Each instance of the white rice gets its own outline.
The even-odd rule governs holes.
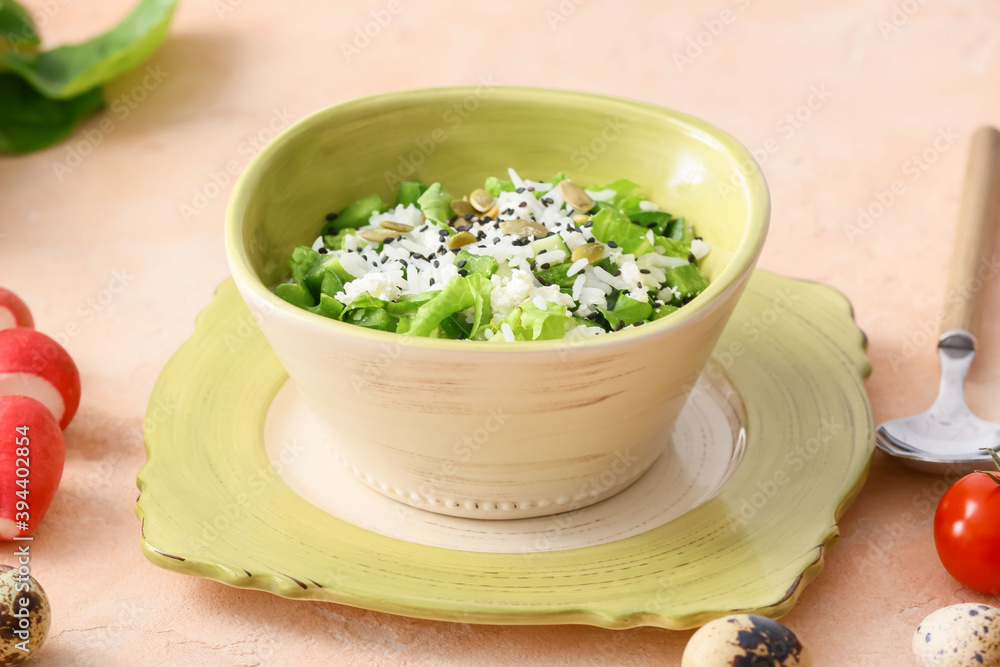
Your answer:
[[[556,264],[564,261],[567,257],[566,253],[561,250],[555,250],[553,251],[549,251],[543,252],[536,256],[535,258],[537,265],[541,266],[543,264]]]
[[[589,264],[589,260],[585,258],[582,258],[572,263],[567,272],[567,276],[572,276],[584,270],[585,267]]]
[[[595,277],[615,289],[622,290],[628,290],[629,286],[622,280],[609,273],[603,268],[595,266],[593,268]]]

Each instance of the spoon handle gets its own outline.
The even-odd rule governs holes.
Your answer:
[[[951,263],[941,329],[942,333],[952,330],[964,330],[975,336],[979,326],[984,299],[984,283],[995,277],[1000,269],[1000,260],[996,258],[995,232],[1000,222],[1000,131],[991,127],[981,127],[972,137]]]

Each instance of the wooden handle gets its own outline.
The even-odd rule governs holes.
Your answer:
[[[983,127],[976,132],[972,139],[951,263],[943,318],[941,324],[941,332],[957,329],[965,330],[975,336],[979,326],[984,299],[983,283],[994,277],[997,272],[993,259],[996,252],[994,240],[997,227],[1000,223],[1000,132],[992,127]]]

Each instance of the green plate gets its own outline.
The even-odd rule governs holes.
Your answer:
[[[683,515],[640,534],[598,545],[529,554],[462,551],[418,544],[360,528],[327,513],[300,497],[281,478],[264,450],[264,422],[269,406],[287,377],[231,282],[224,283],[197,322],[196,331],[167,364],[153,391],[146,422],[147,462],[138,477],[143,552],[153,563],[166,569],[289,597],[330,601],[407,616],[464,622],[518,624],[584,623],[613,629],[649,625],[682,630],[737,611],[779,616],[790,610],[805,586],[821,571],[825,549],[838,536],[837,520],[863,484],[874,446],[872,415],[862,383],[871,369],[864,354],[864,340],[844,296],[830,288],[756,271],[713,355],[713,368],[722,369],[743,403],[746,436],[745,451],[716,495]]]

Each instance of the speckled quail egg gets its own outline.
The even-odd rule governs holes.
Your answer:
[[[8,667],[20,664],[39,649],[42,644],[50,626],[51,618],[49,603],[45,592],[33,577],[19,573],[18,569],[7,565],[0,565],[0,667]]]
[[[976,603],[962,603],[942,608],[928,615],[917,628],[912,641],[913,652],[920,667],[1000,667],[1000,609],[988,605]]]
[[[697,631],[690,639],[683,654],[682,667],[738,667],[764,665],[775,667],[809,667],[813,664],[809,653],[792,631],[777,621],[756,615],[732,615],[710,622]]]

